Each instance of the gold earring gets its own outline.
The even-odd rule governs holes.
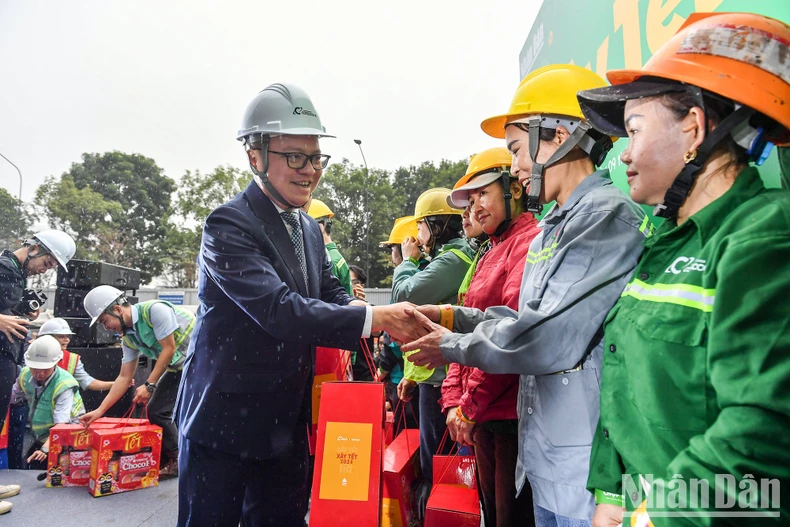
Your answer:
[[[686,152],[684,156],[684,161],[686,165],[695,159],[697,155],[697,150],[695,149],[696,150]]]

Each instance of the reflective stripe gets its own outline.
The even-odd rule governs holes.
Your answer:
[[[635,278],[625,289],[621,296],[630,296],[639,300],[661,303],[668,303],[680,305],[700,310],[704,312],[712,312],[715,301],[716,289],[707,289],[686,284],[648,284]]]
[[[639,231],[647,237],[649,237],[653,234],[654,230],[654,226],[649,220],[648,216],[645,216],[642,223],[639,228]]]
[[[557,241],[554,244],[544,249],[537,253],[532,252],[528,252],[526,260],[527,264],[532,264],[536,263],[540,261],[549,259],[553,256],[553,252],[555,248],[559,245]]]

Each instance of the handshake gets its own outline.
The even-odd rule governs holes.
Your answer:
[[[429,305],[419,306],[406,302],[402,302],[385,306],[373,306],[373,315],[372,332],[386,331],[395,341],[401,343],[401,351],[408,352],[417,350],[406,359],[420,366],[435,368],[449,363],[441,355],[439,345],[443,336],[451,331],[439,324],[443,307],[436,305]]]

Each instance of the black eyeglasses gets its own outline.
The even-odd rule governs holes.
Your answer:
[[[295,170],[299,170],[305,167],[309,158],[312,167],[316,170],[322,170],[326,167],[331,156],[324,154],[316,154],[310,155],[294,152],[280,152],[269,150],[269,153],[280,155],[285,157],[287,162],[288,167]]]

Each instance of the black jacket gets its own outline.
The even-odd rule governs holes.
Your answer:
[[[193,441],[222,451],[259,459],[277,457],[290,445],[294,434],[306,434],[307,424],[311,422],[311,388],[314,375],[315,344],[352,350],[357,346],[366,316],[366,307],[346,305],[352,300],[333,275],[317,222],[305,214],[300,214],[309,284],[306,288],[293,244],[282,220],[270,200],[253,181],[245,191],[212,212],[205,222],[199,258],[198,293],[200,304],[180,387],[176,413],[181,433]]]
[[[4,250],[0,255],[0,314],[9,315],[20,315],[16,311],[22,299],[26,278],[23,272],[21,263],[15,255],[9,250]],[[10,342],[4,334],[0,331],[0,353],[8,354],[16,361],[18,357],[21,346],[21,342]]]

